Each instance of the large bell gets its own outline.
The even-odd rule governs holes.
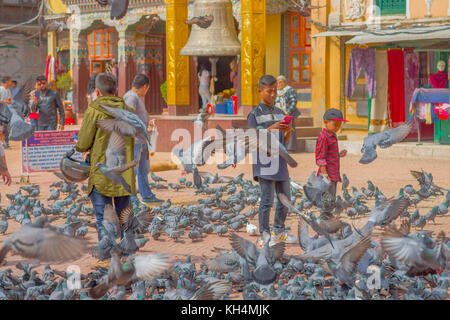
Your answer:
[[[203,28],[193,23],[188,42],[180,52],[180,55],[199,56],[234,56],[240,54],[241,48],[236,32],[232,12],[232,5],[230,0],[195,0],[193,10],[194,17],[200,17],[213,16],[213,21],[207,28]]]

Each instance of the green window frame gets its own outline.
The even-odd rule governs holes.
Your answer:
[[[376,4],[380,9],[380,11],[381,15],[406,14],[406,4],[407,0],[376,0]]]

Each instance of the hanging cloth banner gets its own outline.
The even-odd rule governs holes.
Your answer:
[[[404,52],[401,50],[388,50],[388,59],[389,95],[389,100],[390,110],[393,128],[403,124],[405,120],[405,105],[404,107],[405,99],[404,72]]]
[[[375,65],[375,49],[371,48],[363,49],[356,47],[352,49],[350,56],[348,72],[347,74],[346,93],[347,98],[351,98],[354,92],[356,85],[356,83],[362,69],[364,69],[366,82],[369,93],[369,98],[374,98],[376,95]]]
[[[375,53],[375,67],[376,77],[377,94],[371,101],[370,120],[369,129],[369,133],[377,133],[385,130],[387,125],[388,115],[388,73],[386,72],[387,58],[387,51],[383,50],[377,50]]]

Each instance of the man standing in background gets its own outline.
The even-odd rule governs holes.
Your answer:
[[[20,91],[20,87],[19,89],[18,84],[16,80],[12,80],[14,81],[11,81],[11,96],[14,101],[14,99],[15,95]]]
[[[136,158],[142,146],[143,150],[140,157],[140,162],[135,168],[135,173],[137,167],[137,175],[139,191],[142,197],[143,202],[148,203],[162,203],[163,201],[157,198],[155,194],[151,190],[148,179],[148,175],[150,170],[149,153],[148,147],[145,140],[141,140],[137,137],[135,138],[134,157]],[[136,114],[140,117],[147,127],[149,126],[149,117],[144,102],[145,96],[149,89],[150,81],[148,77],[144,74],[139,74],[135,76],[132,85],[132,89],[127,92],[123,97],[126,104],[127,105],[135,110]],[[137,195],[131,195],[131,201],[134,202],[138,201]],[[154,126],[154,119],[150,123],[150,130],[152,130]]]
[[[107,65],[106,72],[111,74],[115,76],[117,81],[118,79],[118,70],[117,63],[115,59],[114,59],[109,63]]]
[[[37,82],[36,87],[40,91],[36,91],[33,97],[32,96],[31,112],[36,113],[34,112],[39,112],[38,123],[37,131],[57,130],[58,120],[57,116],[57,112],[59,112],[60,122],[59,120],[60,125],[59,129],[64,131],[65,119],[65,115],[63,105],[58,93],[57,92],[47,88],[47,81],[44,75],[36,77]]]
[[[90,78],[88,83],[87,94],[88,104],[89,104],[96,99],[95,91],[95,81],[96,77],[100,72],[100,66],[97,64],[95,64],[93,68],[93,73]]]
[[[12,99],[11,92],[9,88],[11,85],[11,79],[9,76],[5,76],[0,79],[0,103],[2,103],[7,104],[3,106],[3,107],[7,107],[6,105],[10,105],[12,103]],[[8,125],[3,125],[0,132],[2,137],[4,150],[5,149],[10,149],[9,142],[9,136],[10,126]],[[3,113],[5,112],[0,112]]]

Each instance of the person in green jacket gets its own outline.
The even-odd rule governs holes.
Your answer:
[[[104,176],[96,165],[99,162],[106,163],[106,151],[109,140],[110,134],[98,127],[97,120],[113,118],[100,104],[115,108],[124,109],[134,113],[133,109],[126,105],[123,99],[115,96],[117,86],[115,78],[111,74],[103,73],[97,75],[95,82],[96,92],[98,98],[90,103],[85,113],[80,130],[78,134],[78,141],[76,145],[76,150],[80,152],[90,152],[90,162],[91,166],[88,187],[88,195],[90,196],[96,216],[96,224],[98,235],[98,240],[101,241],[101,232],[105,205],[114,203],[116,213],[119,214],[130,203],[130,195],[136,194],[135,177],[133,168],[126,170],[122,175],[131,188],[131,193],[128,193],[121,184],[114,184]],[[134,138],[124,137],[126,144],[126,163],[130,162],[134,160]]]

